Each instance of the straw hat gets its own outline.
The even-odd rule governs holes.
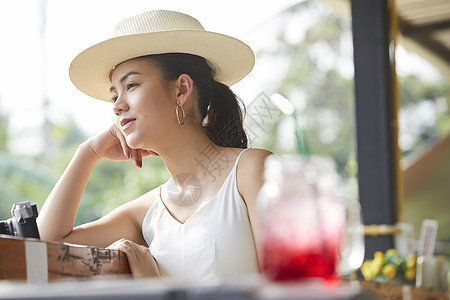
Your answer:
[[[250,72],[253,67],[255,59],[252,50],[244,43],[234,38],[222,34],[206,31],[196,19],[188,15],[173,11],[157,10],[146,12],[124,20],[117,25],[114,31],[114,37],[99,43],[85,50],[75,57],[70,66],[69,73],[71,80],[78,89],[88,95],[101,100],[110,101],[110,94],[109,89],[111,84],[109,78],[110,71],[117,65],[129,59],[145,55],[167,53],[183,53],[194,54],[205,58],[215,68],[214,79],[229,86],[230,86],[242,79]]]

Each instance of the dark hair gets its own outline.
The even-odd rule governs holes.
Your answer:
[[[170,81],[176,80],[182,74],[187,74],[192,78],[198,97],[198,109],[202,118],[202,128],[212,142],[219,146],[230,147],[247,148],[247,136],[243,127],[243,115],[242,111],[245,107],[241,99],[234,94],[227,85],[218,82],[213,79],[213,70],[204,58],[196,55],[181,53],[168,53],[164,54],[151,55],[140,57],[146,59],[150,59],[161,73],[164,79]]]

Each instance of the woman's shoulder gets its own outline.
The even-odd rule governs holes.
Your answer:
[[[265,159],[269,156],[274,154],[270,151],[264,149],[258,148],[247,148],[242,154],[239,163],[242,166],[256,167],[258,165],[264,165]]]
[[[264,162],[267,157],[273,154],[273,153],[267,150],[258,148],[242,148],[222,147],[222,152],[228,161],[234,161],[238,160],[237,164],[237,168],[255,167],[258,165],[264,165]]]
[[[251,148],[246,150],[242,154],[240,159],[238,163],[237,174],[237,183],[239,192],[249,208],[254,206],[256,199],[256,197],[264,181],[263,176],[264,170],[264,166],[266,158],[274,154],[270,151],[263,149],[255,148]]]
[[[268,157],[274,154],[272,152],[264,149],[256,148],[248,148],[242,154],[238,163],[238,179],[243,182],[250,181],[250,182],[255,180],[259,181],[262,176],[264,169],[264,164],[267,157]]]

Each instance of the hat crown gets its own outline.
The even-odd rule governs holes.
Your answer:
[[[188,15],[179,12],[164,10],[156,10],[154,11],[148,11],[124,20],[117,24],[113,33],[114,37],[137,34],[142,34],[161,31],[186,30],[197,30],[204,31],[203,27],[198,20]]]
[[[202,57],[214,67],[214,80],[230,86],[245,77],[252,70],[255,60],[254,53],[246,44],[235,38],[218,33],[206,31],[200,23],[195,18],[179,12],[167,10],[158,10],[156,11],[149,11],[124,20],[117,24],[113,32],[114,36],[96,44],[84,50],[74,58],[70,66],[69,73],[71,80],[78,89],[88,95],[101,100],[109,101],[111,82],[109,77],[113,68],[122,62],[141,56],[169,53],[185,53]]]

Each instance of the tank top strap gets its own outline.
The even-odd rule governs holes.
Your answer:
[[[251,148],[245,148],[245,149],[241,151],[238,155],[236,159],[235,165],[234,165],[233,169],[237,169],[237,166],[241,157],[243,153],[249,149]]]

